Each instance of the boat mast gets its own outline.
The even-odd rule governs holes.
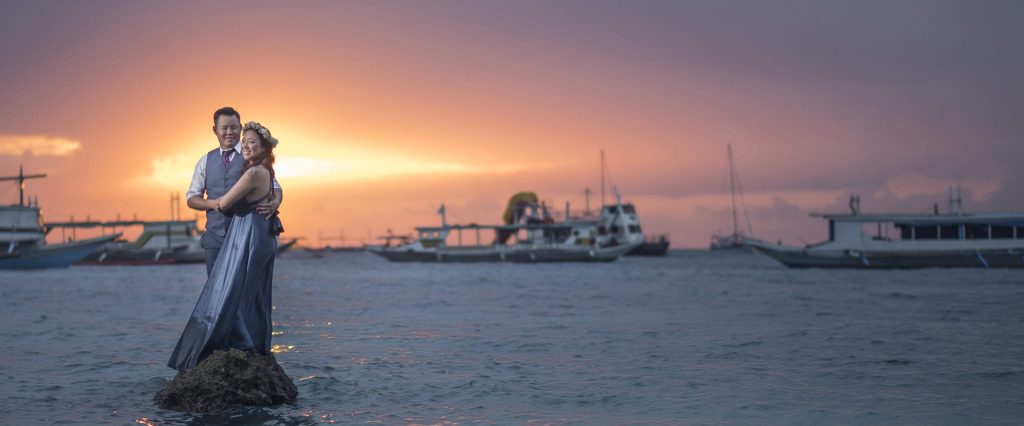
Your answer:
[[[0,177],[0,181],[17,180],[19,189],[19,206],[24,207],[24,199],[25,181],[26,179],[43,178],[47,176],[46,174],[24,175],[23,168],[22,166],[19,166],[19,175],[15,176],[4,177]]]
[[[604,151],[602,148],[600,151],[601,182],[601,208],[603,209],[605,205],[605,156]]]
[[[730,184],[731,192],[732,214],[733,223],[734,227],[733,238],[738,241],[740,234],[738,230],[738,221],[736,205],[736,192],[735,175],[733,157],[730,143],[727,147],[730,171]]]
[[[584,193],[585,197],[585,210],[584,214],[585,218],[590,216],[590,207],[589,198],[591,194],[591,190],[588,188],[586,188]]]

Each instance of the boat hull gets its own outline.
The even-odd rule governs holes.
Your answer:
[[[872,269],[952,268],[961,267],[992,268],[1024,268],[1024,250],[1015,249],[918,252],[858,252],[854,251],[830,253],[814,253],[806,251],[776,250],[759,246],[753,248],[792,268],[849,268]]]
[[[669,243],[667,240],[662,242],[644,242],[628,253],[629,256],[666,256],[669,248]]]
[[[168,250],[145,249],[129,250],[100,250],[89,255],[75,264],[82,265],[149,265],[172,264],[184,264],[205,263],[205,253],[201,251],[189,250],[185,248],[173,248]]]
[[[49,244],[27,250],[19,251],[0,257],[0,269],[31,269],[64,268],[87,257],[96,250],[120,236],[120,234],[75,241],[67,243],[55,244]]]
[[[636,244],[597,248],[585,246],[555,247],[503,247],[482,249],[478,248],[445,248],[425,250],[404,249],[400,247],[394,248],[370,250],[374,253],[394,262],[431,262],[454,263],[499,262],[528,263],[571,262],[608,262],[613,261],[635,248]]]

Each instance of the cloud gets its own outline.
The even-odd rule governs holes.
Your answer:
[[[81,146],[81,142],[65,138],[44,136],[40,135],[0,135],[0,156],[19,156],[28,154],[34,156],[72,156]]]

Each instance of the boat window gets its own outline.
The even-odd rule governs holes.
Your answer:
[[[639,225],[632,225],[632,224],[628,226],[629,231],[632,233],[641,233],[641,230]]]
[[[909,225],[905,224],[896,224],[895,227],[899,229],[900,239],[903,240],[909,240],[913,239],[912,231],[913,227]]]
[[[916,240],[933,239],[938,239],[938,227],[935,225],[919,225],[914,227],[914,237]]]
[[[1016,226],[1015,231],[1016,229],[1016,238],[1019,239],[1024,239],[1024,226]]]
[[[1013,226],[1007,225],[991,225],[991,238],[996,239],[1013,239]]]
[[[861,224],[861,230],[864,235],[869,236],[874,240],[890,241],[897,232],[897,226],[890,222],[866,222]]]
[[[965,224],[965,239],[989,239],[989,230],[987,224]]]
[[[610,232],[613,234],[615,234],[619,233],[621,228],[617,225],[612,225],[610,228]]]
[[[608,232],[606,227],[605,226],[602,226],[598,227],[598,233],[601,235],[606,235]]]
[[[960,224],[954,225],[940,225],[940,239],[960,239]]]
[[[636,213],[635,208],[632,204],[627,204],[622,206],[625,213],[630,214],[634,214]]]

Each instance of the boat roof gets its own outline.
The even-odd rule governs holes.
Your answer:
[[[818,217],[839,222],[865,222],[869,223],[886,222],[921,224],[976,223],[1024,223],[1024,212],[1000,212],[998,213],[963,213],[959,214],[951,213],[940,214],[918,213],[885,213],[851,214],[811,213],[810,217]]]
[[[186,225],[196,225],[196,220],[160,221],[127,220],[129,221],[86,221],[64,222],[47,222],[44,226],[51,227],[78,228],[113,227],[121,227],[142,225],[147,226]]]
[[[525,224],[503,225],[480,225],[476,224],[460,225],[452,225],[433,227],[416,227],[415,229],[420,232],[430,232],[456,230],[474,230],[479,229],[502,230],[531,229],[551,229],[570,228],[574,226],[574,223],[566,223],[547,224]]]

